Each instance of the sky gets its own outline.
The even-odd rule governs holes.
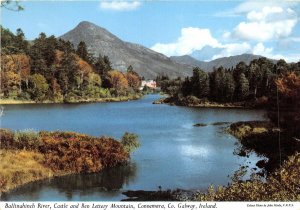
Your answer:
[[[209,61],[217,58],[249,53],[265,56],[274,59],[284,59],[289,62],[298,62],[300,58],[300,1],[270,0],[243,1],[201,0],[185,1],[181,0],[157,1],[144,1],[134,0],[122,1],[118,0],[104,1],[39,1],[21,1],[20,6],[25,7],[23,11],[16,12],[1,8],[1,25],[15,33],[17,28],[21,28],[29,41],[38,37],[39,33],[44,32],[48,35],[60,36],[72,29],[82,21],[89,21],[106,29],[117,36],[122,40],[140,44],[151,49],[169,56],[191,55],[201,60]]]

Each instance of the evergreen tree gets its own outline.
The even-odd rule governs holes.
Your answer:
[[[58,83],[60,86],[64,95],[71,90],[76,88],[77,87],[76,78],[78,71],[78,66],[76,62],[76,59],[73,53],[69,52],[65,52],[60,63],[60,66],[57,72],[58,72]]]
[[[228,102],[228,101],[232,102],[234,94],[235,88],[235,84],[233,76],[230,71],[227,71],[224,76],[224,81],[225,81],[224,85],[223,89],[224,87],[224,94],[222,98],[222,99],[224,102]]]
[[[190,80],[190,78],[188,77],[186,77],[181,86],[181,92],[183,96],[188,96],[192,94],[192,86]]]
[[[244,73],[241,73],[239,76],[239,77],[236,87],[237,92],[236,96],[238,100],[243,100],[247,98],[249,93],[249,82]]]
[[[77,56],[78,55],[84,60],[88,62],[89,62],[90,58],[89,60],[89,55],[86,44],[84,41],[82,41],[78,44],[76,52]]]
[[[209,79],[207,74],[202,70],[197,67],[193,69],[193,75],[191,78],[191,82],[193,91],[193,95],[199,98],[203,98],[208,96],[209,92]]]

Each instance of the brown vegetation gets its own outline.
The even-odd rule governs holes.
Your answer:
[[[71,132],[45,132],[47,131],[36,132],[32,130],[18,131],[14,132],[8,129],[0,129],[0,148],[1,146],[0,179],[1,191],[7,191],[19,185],[53,176],[57,176],[71,173],[92,172],[96,172],[108,167],[112,167],[125,162],[129,157],[129,153],[121,143],[109,137],[92,137],[87,135]]]
[[[54,173],[51,169],[48,168],[43,164],[45,160],[45,156],[37,152],[32,151],[20,150],[0,150],[0,160],[1,158],[0,167],[0,193],[6,191],[10,190],[18,186],[35,180],[44,179],[48,177],[52,177]]]

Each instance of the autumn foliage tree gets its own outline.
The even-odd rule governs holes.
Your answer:
[[[115,91],[117,95],[121,95],[128,87],[128,82],[124,74],[118,71],[114,70],[108,72],[108,79],[111,85],[111,86]]]
[[[139,90],[139,89],[141,85],[141,79],[137,73],[132,70],[130,72],[129,70],[126,74],[126,78],[128,82],[128,86],[134,90],[135,91]]]
[[[32,98],[38,101],[42,101],[45,99],[47,91],[48,91],[49,86],[44,76],[40,74],[34,74],[30,76],[29,81],[29,85],[30,91]]]
[[[299,138],[300,136],[300,108],[299,110],[300,104],[300,77],[293,72],[291,72],[280,78],[275,81],[278,91],[278,95],[275,90],[270,100],[270,107],[268,115],[273,122],[277,125],[279,120],[279,126],[286,129],[293,135]]]
[[[79,44],[76,51],[70,42],[51,36],[47,37],[45,33],[40,33],[39,37],[34,40],[30,43],[25,39],[25,35],[21,29],[16,30],[16,35],[1,26],[1,75],[1,87],[0,94],[5,98],[40,101],[47,100],[58,102],[71,102],[83,100],[96,99],[102,97],[123,96],[138,92],[140,84],[140,76],[132,69],[126,73],[122,73],[118,71],[112,71],[112,65],[108,57],[99,55],[98,59],[95,60],[88,52],[86,44],[82,41]]]

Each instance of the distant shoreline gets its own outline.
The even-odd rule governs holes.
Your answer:
[[[145,95],[143,94],[136,94],[138,95],[124,96],[109,98],[104,98],[86,99],[81,99],[67,102],[61,101],[46,101],[38,102],[30,100],[24,100],[6,99],[0,99],[0,105],[8,105],[27,104],[66,104],[85,103],[96,103],[115,102],[121,102],[133,100],[137,100],[143,97]]]

